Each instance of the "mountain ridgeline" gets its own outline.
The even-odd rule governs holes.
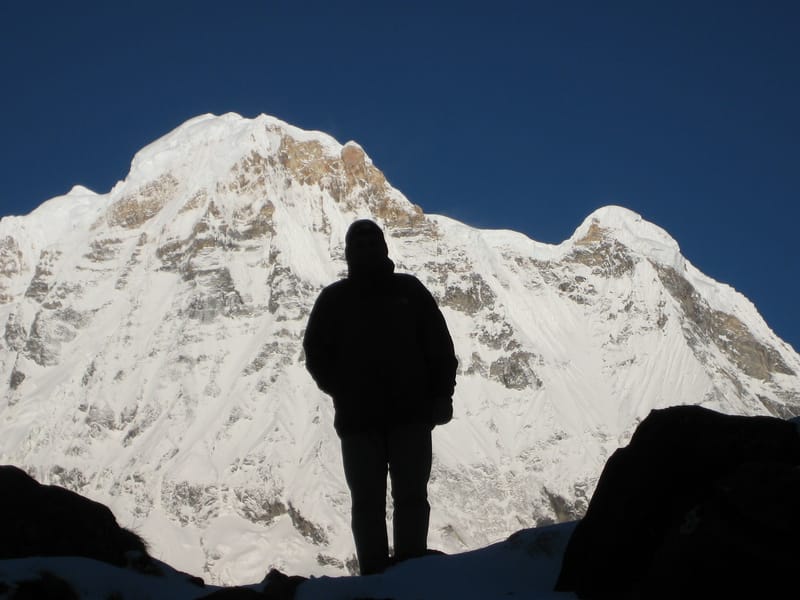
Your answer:
[[[229,114],[197,117],[137,153],[127,178],[104,195],[79,187],[25,215],[0,220],[0,463],[18,465],[43,482],[62,485],[110,506],[120,523],[144,536],[156,557],[217,583],[259,580],[268,566],[303,575],[344,573],[353,569],[348,498],[330,404],[305,371],[301,341],[308,313],[321,287],[345,275],[344,231],[355,218],[371,217],[383,227],[397,271],[415,273],[434,294],[449,324],[460,360],[453,422],[435,430],[430,546],[451,552],[487,545],[523,528],[581,517],[605,461],[652,409],[691,403],[734,415],[800,415],[800,357],[771,331],[749,301],[734,290],[703,275],[681,255],[677,244],[666,232],[622,207],[605,207],[588,216],[571,238],[558,245],[541,244],[515,232],[479,230],[442,216],[428,215],[393,188],[357,143],[340,144],[325,134],[300,130],[267,115],[251,119]]]

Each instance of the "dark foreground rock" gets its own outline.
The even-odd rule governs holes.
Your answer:
[[[797,507],[800,496],[800,467],[776,463],[745,463],[731,475],[719,480],[708,498],[691,510],[677,527],[670,528],[653,557],[650,567],[641,584],[639,597],[655,600],[682,598],[777,598],[795,596],[784,591],[795,585],[797,566],[800,562],[800,550],[797,545],[800,523]]]
[[[141,538],[132,532],[119,526],[112,512],[105,506],[59,486],[41,485],[18,467],[0,465],[0,559],[19,558],[34,556],[81,556],[120,566],[128,566],[132,562],[138,562],[143,569],[153,565],[147,559],[146,547]]]
[[[276,570],[271,570],[260,584],[231,588],[206,587],[201,579],[178,571],[150,557],[143,540],[134,533],[120,526],[109,508],[64,488],[40,484],[19,468],[12,466],[0,466],[0,561],[36,557],[80,557],[135,571],[146,576],[176,576],[193,588],[198,588],[197,596],[217,599],[260,598],[264,600],[292,600],[296,589],[306,578],[287,576]],[[0,578],[0,596],[13,600],[44,599],[67,599],[80,597],[65,579],[44,570],[32,576]],[[124,588],[109,597],[125,598]],[[91,560],[82,569],[92,570]]]
[[[0,593],[2,597],[11,600],[79,600],[80,597],[68,582],[48,572],[41,572],[37,578],[16,582],[12,587],[0,581]]]
[[[692,405],[653,411],[638,427],[627,447],[617,450],[607,462],[584,518],[577,526],[566,549],[556,590],[576,592],[581,598],[596,599],[746,597],[751,590],[764,591],[793,583],[794,571],[788,567],[800,559],[796,543],[800,518],[795,513],[800,497],[800,436],[794,423],[770,417],[727,416]]]
[[[254,587],[235,587],[218,590],[204,597],[200,600],[292,600],[299,585],[307,579],[299,576],[288,576],[273,568],[267,575],[260,585]]]

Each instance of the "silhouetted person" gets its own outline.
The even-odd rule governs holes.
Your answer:
[[[345,254],[348,266],[348,277],[323,288],[310,315],[304,341],[307,367],[320,389],[332,397],[335,409],[334,426],[341,440],[345,475],[352,497],[352,527],[361,574],[379,573],[390,564],[385,514],[387,471],[391,479],[395,560],[402,560],[426,554],[430,507],[426,496],[432,461],[431,430],[435,425],[447,423],[452,417],[452,401],[457,363],[452,340],[442,315],[429,291],[415,276],[395,273],[381,229],[371,220],[358,220],[349,227],[345,240]]]

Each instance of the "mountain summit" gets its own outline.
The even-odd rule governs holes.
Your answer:
[[[358,144],[299,129],[264,114],[252,120],[231,114],[198,116],[137,153],[127,178],[105,195],[78,186],[27,215],[0,220],[0,386],[0,462],[21,466],[42,482],[63,485],[110,506],[120,522],[149,540],[154,556],[220,584],[254,581],[270,567],[302,575],[343,573],[353,568],[348,499],[329,402],[305,372],[301,341],[308,312],[321,287],[346,274],[343,250],[344,230],[356,218],[370,217],[381,224],[398,271],[415,273],[436,296],[452,332],[460,364],[453,423],[435,430],[430,545],[449,552],[479,547],[504,538],[517,529],[578,518],[583,512],[605,461],[652,409],[691,403],[733,414],[800,415],[800,356],[772,332],[749,301],[734,290],[703,275],[681,255],[678,244],[663,230],[623,207],[605,207],[588,216],[572,237],[558,245],[541,244],[513,231],[481,231],[443,216],[427,215],[392,187]]]

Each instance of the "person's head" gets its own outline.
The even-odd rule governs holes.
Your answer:
[[[351,224],[345,236],[345,255],[350,276],[373,276],[383,272],[391,262],[388,258],[388,250],[382,230],[375,222],[367,219],[360,219]]]

